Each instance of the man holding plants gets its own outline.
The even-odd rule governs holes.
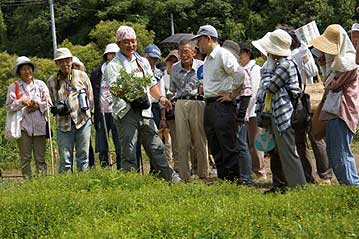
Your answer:
[[[172,108],[171,103],[165,96],[161,95],[157,82],[153,75],[149,62],[136,52],[137,44],[136,34],[133,28],[126,26],[121,26],[116,33],[117,44],[121,50],[116,53],[116,57],[107,65],[105,72],[105,78],[108,82],[113,99],[113,113],[118,131],[121,144],[121,151],[122,155],[121,168],[126,171],[135,170],[139,168],[136,158],[136,145],[139,140],[149,157],[151,163],[159,174],[159,176],[169,181],[178,182],[180,181],[179,177],[169,166],[164,153],[164,146],[158,134],[158,130],[155,125],[151,109],[149,94],[156,99],[167,108]]]

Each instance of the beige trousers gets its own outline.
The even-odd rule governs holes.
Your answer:
[[[177,168],[180,176],[183,180],[187,180],[191,177],[190,160],[191,158],[192,166],[192,170],[201,178],[208,177],[208,155],[207,140],[205,134],[203,121],[205,102],[193,100],[178,100],[176,104],[175,113],[176,140],[177,154],[177,159],[175,159],[175,168]]]
[[[31,161],[32,157],[32,153],[34,154],[36,170],[36,174],[46,174],[47,170],[47,167],[45,159],[46,144],[46,140],[45,136],[29,136],[26,131],[22,131],[22,135],[20,139],[17,140],[19,151],[21,166],[21,170],[24,177],[30,179],[32,178]]]

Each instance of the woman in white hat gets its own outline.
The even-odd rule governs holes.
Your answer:
[[[48,89],[46,85],[43,81],[35,79],[33,75],[36,67],[30,59],[24,56],[16,58],[14,75],[20,78],[9,86],[7,95],[6,106],[8,111],[22,111],[21,130],[21,136],[17,141],[20,157],[22,174],[26,178],[31,179],[32,177],[31,162],[32,154],[34,154],[36,169],[37,174],[46,174],[47,170],[47,167],[45,159],[46,141],[46,127],[48,102],[50,102]]]
[[[294,111],[294,107],[291,98],[298,98],[301,92],[299,86],[297,72],[294,63],[287,58],[291,55],[291,38],[288,33],[281,29],[277,29],[268,36],[258,40],[256,45],[260,45],[261,50],[267,53],[267,63],[262,67],[260,87],[257,94],[256,110],[258,126],[270,129],[273,133],[276,145],[276,149],[278,153],[285,178],[289,186],[296,186],[305,184],[306,182],[301,162],[299,158],[295,144],[295,136],[291,121],[292,115]]]
[[[311,43],[316,49],[323,53],[317,61],[325,63],[323,68],[327,77],[325,83],[327,95],[323,100],[324,104],[320,116],[320,120],[327,121],[326,132],[327,154],[332,168],[340,184],[354,185],[359,186],[359,179],[357,171],[356,164],[351,148],[353,136],[356,131],[359,118],[359,79],[358,66],[356,65],[355,58],[356,51],[345,30],[339,24],[334,24],[327,27],[322,35],[312,40]]]

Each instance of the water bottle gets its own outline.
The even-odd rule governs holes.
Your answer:
[[[81,89],[78,94],[79,105],[81,109],[81,110],[86,111],[89,109],[89,106],[87,98],[86,89]]]

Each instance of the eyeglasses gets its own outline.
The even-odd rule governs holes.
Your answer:
[[[192,54],[193,51],[191,50],[179,50],[178,53],[180,55],[188,55]]]

